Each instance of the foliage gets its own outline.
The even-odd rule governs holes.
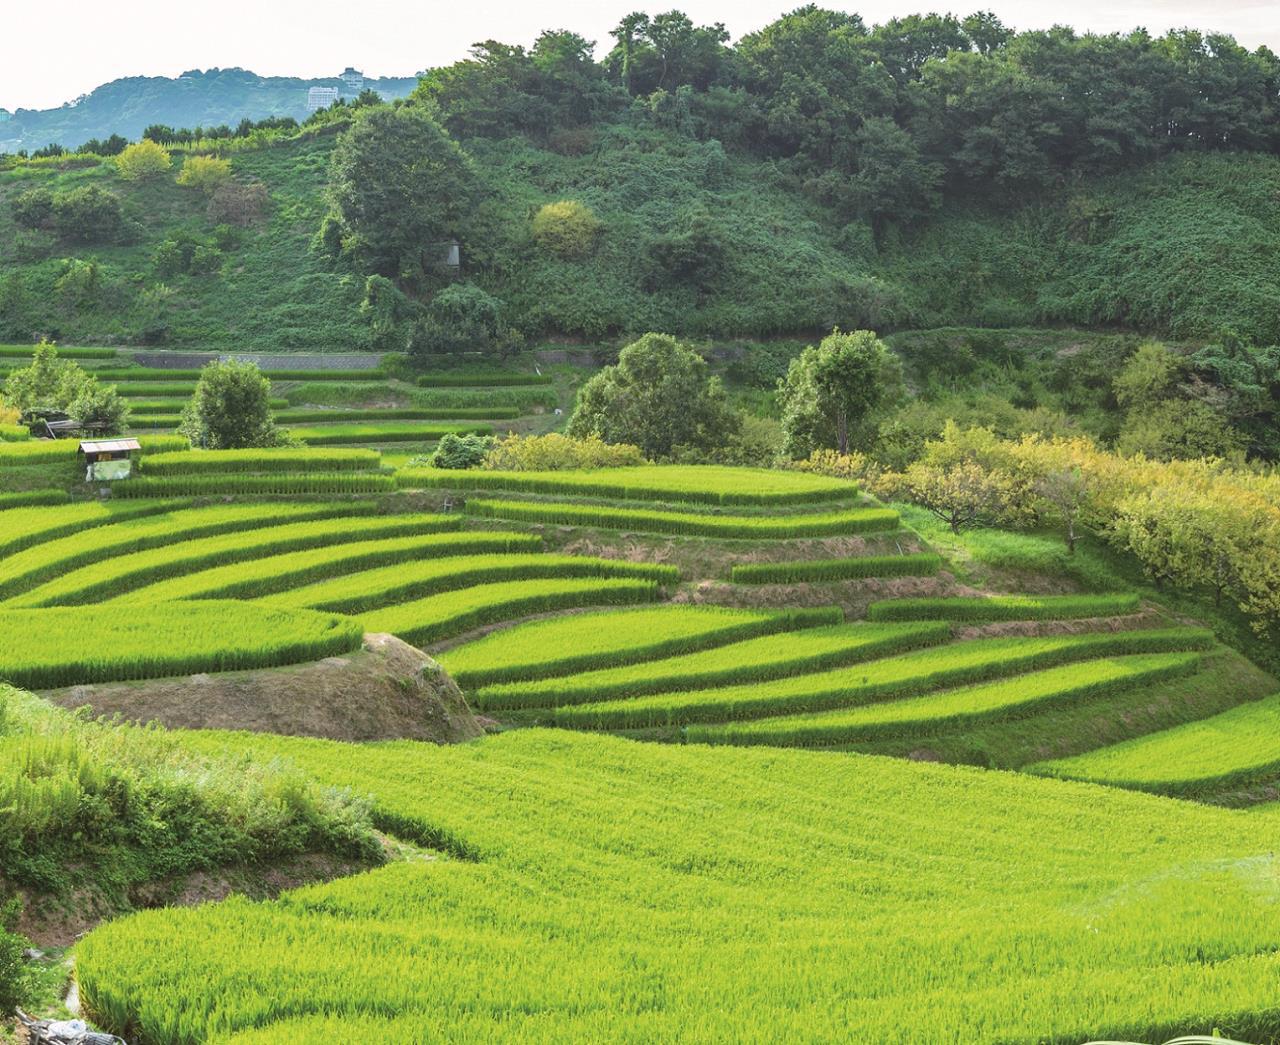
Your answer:
[[[442,353],[481,352],[499,352],[505,354],[518,349],[521,341],[519,334],[502,320],[503,303],[478,286],[467,283],[453,283],[437,293],[418,320],[410,340],[410,356],[417,359]]]
[[[179,431],[190,439],[193,445],[212,450],[278,446],[285,438],[275,425],[269,406],[270,382],[251,361],[212,361],[203,368],[190,403],[184,408]]]
[[[680,447],[712,451],[734,435],[740,422],[727,405],[719,380],[709,375],[707,364],[691,349],[672,336],[649,333],[621,350],[617,365],[604,368],[583,385],[565,433],[578,438],[596,436],[609,443],[635,443],[647,457],[666,457]]]
[[[536,471],[542,472],[563,470],[613,468],[645,465],[646,461],[640,448],[626,443],[609,443],[593,435],[582,438],[574,438],[554,432],[539,436],[524,436],[512,434],[497,440],[484,458],[483,466],[486,470],[507,472]]]
[[[20,908],[18,901],[13,899],[0,903],[0,1014],[7,1017],[18,1006],[26,1003],[29,989],[29,971],[24,951],[31,945],[26,939],[13,931]]]
[[[531,231],[534,239],[541,248],[561,258],[576,259],[589,255],[603,229],[603,224],[590,207],[575,200],[563,200],[543,205],[534,216],[531,225]]]
[[[208,196],[213,196],[217,190],[231,180],[232,172],[230,160],[210,155],[193,155],[186,158],[176,180],[179,185],[194,188]]]
[[[869,330],[844,333],[836,329],[816,347],[809,347],[791,363],[785,379],[779,382],[778,390],[785,436],[784,452],[794,459],[808,456],[816,449],[834,449],[841,454],[848,454],[851,448],[865,450],[874,438],[881,412],[895,404],[902,394],[901,365],[895,355]]]
[[[119,395],[115,386],[102,384],[94,379],[81,382],[75,396],[67,403],[66,411],[70,418],[82,425],[93,425],[95,432],[102,434],[119,434],[130,426],[130,407],[128,401]]]
[[[425,463],[430,467],[459,470],[481,467],[490,451],[493,441],[491,437],[472,433],[468,434],[460,434],[449,432],[442,437],[437,447],[427,459]]]
[[[128,425],[129,410],[114,386],[100,384],[96,377],[71,360],[59,359],[56,347],[48,342],[41,342],[36,348],[30,366],[9,372],[3,387],[4,401],[26,417],[42,412],[63,412],[78,422],[104,425],[104,433],[118,433]]]
[[[145,138],[124,148],[114,159],[119,176],[126,181],[138,181],[152,179],[168,171],[172,161],[168,150],[157,142]]]

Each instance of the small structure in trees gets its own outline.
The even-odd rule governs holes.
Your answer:
[[[77,452],[86,460],[86,482],[101,481],[111,481],[128,478],[132,473],[133,454],[141,450],[137,438],[121,438],[107,440],[81,441]]]

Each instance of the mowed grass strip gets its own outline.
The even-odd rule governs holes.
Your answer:
[[[265,525],[371,513],[374,505],[271,503],[185,508],[159,514],[152,514],[96,527],[38,544],[0,559],[0,598],[5,598],[43,582],[52,576],[105,559],[169,545],[174,542],[257,528]]]
[[[55,511],[43,505],[7,507],[0,514],[0,556],[8,556],[33,545],[131,519],[167,512],[186,505],[183,501],[169,500],[130,504],[119,504],[112,502],[85,502],[58,505]]]
[[[397,474],[400,485],[406,488],[441,488],[463,490],[507,490],[550,495],[587,496],[626,500],[753,505],[788,505],[848,500],[857,496],[857,486],[852,482],[799,472],[706,465],[666,465],[607,468],[581,471],[509,472],[473,470],[407,469]]]
[[[519,617],[585,606],[619,605],[654,601],[660,596],[661,588],[656,581],[618,578],[566,578],[494,583],[439,594],[373,611],[360,617],[367,631],[391,633],[408,642],[422,644],[457,635],[474,628]]]
[[[146,476],[184,476],[214,473],[245,473],[313,471],[327,472],[376,470],[381,463],[377,451],[361,449],[318,450],[306,448],[198,450],[153,455],[144,461],[141,470]]]
[[[165,579],[119,596],[115,601],[132,603],[189,599],[268,597],[339,576],[386,567],[398,568],[424,557],[452,556],[483,552],[498,554],[526,546],[527,535],[445,532],[430,532],[361,540],[364,535],[356,534],[344,541],[257,558],[248,566],[236,561]]]
[[[670,693],[560,707],[554,712],[556,725],[578,728],[638,728],[752,719],[833,709],[910,696],[939,688],[1001,677],[1096,657],[1206,649],[1213,644],[1213,634],[1205,629],[1181,628],[1174,629],[1030,638],[981,639],[917,651],[897,657],[778,680],[766,686],[752,684]]]
[[[1280,780],[1280,693],[1266,698],[1242,704],[1221,714],[1064,759],[1043,762],[1027,767],[1027,772],[1181,797],[1209,796],[1217,792],[1260,785]]]
[[[880,621],[933,620],[968,621],[1047,620],[1075,619],[1133,614],[1140,607],[1137,594],[1114,594],[1110,595],[1076,595],[1042,596],[1004,595],[972,597],[905,598],[873,602],[868,608],[867,619]]]
[[[895,530],[899,522],[898,512],[886,509],[864,508],[830,513],[766,517],[721,515],[522,501],[473,500],[466,501],[465,510],[469,514],[502,520],[649,532],[687,536],[759,539],[773,538],[780,539],[859,534]]]
[[[375,424],[339,424],[308,427],[292,427],[288,430],[292,436],[311,446],[327,446],[360,443],[419,442],[440,440],[444,435],[492,435],[493,427],[486,424],[438,424],[406,421]]]
[[[574,577],[636,577],[671,586],[679,580],[679,570],[671,566],[569,555],[525,554],[476,554],[440,560],[416,560],[351,574],[296,588],[272,599],[276,603],[355,614],[467,586],[517,580]],[[528,538],[533,535],[510,535]]]
[[[950,638],[950,627],[944,623],[912,623],[904,624],[848,624],[756,637],[706,650],[648,662],[529,682],[494,684],[475,691],[476,705],[486,710],[553,707],[596,700],[643,695],[677,689],[694,689],[751,681],[762,682],[797,673],[820,671],[922,646],[944,643]]]
[[[393,492],[396,488],[393,476],[372,472],[348,471],[336,473],[316,473],[294,474],[285,472],[259,475],[221,474],[151,478],[134,478],[114,484],[113,497],[129,499],[148,499],[160,497],[251,496],[340,496]]]
[[[40,689],[196,673],[261,668],[312,660],[351,651],[360,646],[362,632],[357,622],[337,615],[251,604],[249,603],[162,604],[136,608],[128,612],[106,606],[23,610],[0,609],[0,678],[18,687]]]
[[[926,736],[942,729],[967,726],[972,723],[1025,717],[1051,705],[1100,697],[1138,685],[1188,674],[1199,668],[1200,656],[1193,651],[1104,658],[1033,672],[1006,679],[906,699],[841,710],[719,726],[689,726],[685,736],[690,742],[800,746],[831,745],[878,739]]]
[[[179,542],[77,568],[8,601],[15,606],[41,606],[82,604],[105,600],[167,578],[184,575],[214,566],[243,562],[285,552],[372,539],[438,533],[459,529],[459,518],[424,515],[399,515],[315,520],[271,526]],[[253,567],[245,566],[246,576],[252,576]]]
[[[824,582],[898,576],[928,576],[937,573],[941,565],[940,557],[929,552],[901,555],[876,555],[837,559],[738,564],[731,568],[731,579],[734,583],[751,584],[784,584]]]
[[[460,686],[469,689],[497,683],[567,674],[687,653],[757,636],[839,623],[844,615],[838,607],[781,611],[750,610],[708,605],[666,605],[580,614],[520,624],[436,654]]]

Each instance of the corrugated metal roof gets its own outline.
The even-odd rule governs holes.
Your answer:
[[[137,439],[129,438],[99,441],[82,441],[79,445],[79,453],[109,453],[136,450],[140,450],[140,445]]]

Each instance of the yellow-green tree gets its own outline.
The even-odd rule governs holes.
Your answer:
[[[542,249],[559,257],[570,259],[582,258],[592,252],[604,225],[589,206],[575,200],[563,200],[546,204],[539,209],[532,220],[531,230],[534,239]]]
[[[120,178],[130,181],[144,180],[158,176],[168,171],[171,166],[170,152],[161,145],[148,138],[128,146],[114,159]]]
[[[211,197],[217,189],[231,180],[232,170],[230,161],[216,156],[191,156],[185,162],[176,179],[179,185],[196,189]]]

